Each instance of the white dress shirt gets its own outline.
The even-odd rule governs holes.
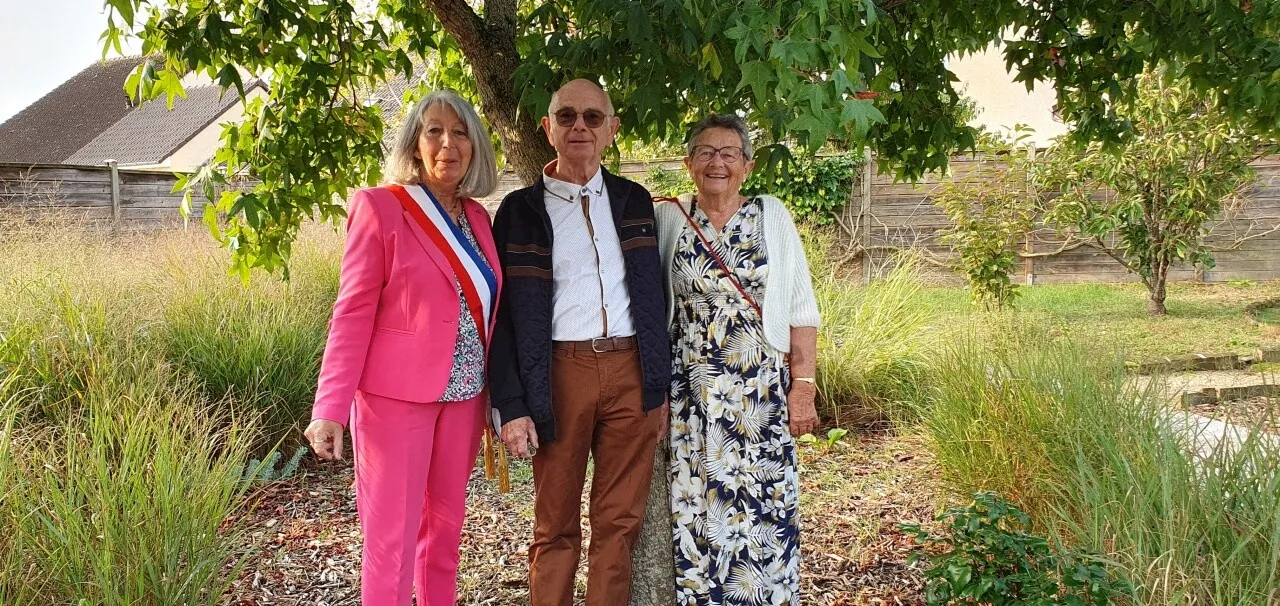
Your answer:
[[[544,172],[545,204],[553,229],[552,261],[553,265],[553,316],[552,339],[556,341],[581,341],[601,337],[622,337],[635,335],[626,281],[625,265],[607,191],[600,169],[584,186],[559,180],[551,176],[552,163]],[[580,201],[584,195],[589,200],[590,230]]]

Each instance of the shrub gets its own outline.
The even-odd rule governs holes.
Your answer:
[[[952,224],[941,231],[941,241],[951,246],[957,255],[956,268],[965,276],[973,302],[987,309],[1002,309],[1012,305],[1018,293],[1017,286],[1010,278],[1019,263],[1017,248],[1020,241],[1033,229],[1040,195],[1029,182],[1031,154],[1020,145],[1028,135],[1019,128],[1015,139],[1005,142],[986,137],[980,151],[997,166],[991,175],[980,175],[978,179],[946,180],[933,195],[934,202],[943,209]]]
[[[261,411],[263,432],[256,452],[262,453],[280,439],[302,439],[298,424],[308,418],[318,374],[318,365],[324,346],[331,299],[326,301],[296,282],[286,284],[265,276],[246,285],[208,271],[183,275],[177,281],[162,329],[163,344],[173,362],[197,378],[207,400],[233,407],[238,414]]]
[[[237,568],[236,529],[226,524],[242,504],[243,490],[239,475],[244,466],[255,429],[251,419],[230,419],[208,414],[196,391],[153,358],[135,361],[146,369],[130,385],[94,378],[85,387],[79,407],[62,422],[15,426],[20,391],[0,413],[0,421],[7,429],[0,441],[0,523],[8,535],[0,547],[0,602],[17,604],[84,603],[108,605],[155,604],[218,604]]]
[[[1133,592],[1129,583],[1119,578],[1096,556],[1065,549],[1053,550],[1046,539],[1029,533],[1030,517],[991,492],[978,492],[967,507],[950,508],[936,519],[948,522],[944,534],[934,535],[917,525],[903,525],[902,529],[912,535],[925,550],[912,553],[911,563],[928,559],[926,601],[930,606],[975,603],[997,606],[1030,604],[1043,605],[1106,605],[1116,598]]]

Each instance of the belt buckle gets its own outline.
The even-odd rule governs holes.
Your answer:
[[[599,338],[593,338],[591,341],[591,348],[594,353],[605,353],[611,351],[610,349],[606,349],[602,350],[597,348],[597,342],[604,341],[612,341],[613,338],[609,337],[603,337]]]

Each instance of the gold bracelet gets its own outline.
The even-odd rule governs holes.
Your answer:
[[[797,381],[804,382],[812,384],[816,384],[815,378],[811,377],[793,377],[791,381]]]

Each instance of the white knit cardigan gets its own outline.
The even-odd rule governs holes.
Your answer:
[[[804,249],[791,216],[784,204],[775,197],[762,194],[764,238],[768,267],[764,299],[761,303],[766,343],[782,352],[790,352],[790,327],[819,327],[820,319]],[[677,203],[689,211],[692,195],[681,195],[678,202],[660,202],[655,208],[660,255],[667,272],[667,316],[669,326],[674,320],[674,297],[670,287],[676,244],[687,222]]]

